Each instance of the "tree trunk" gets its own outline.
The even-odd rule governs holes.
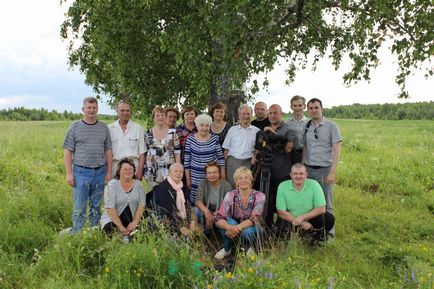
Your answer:
[[[221,102],[225,104],[227,108],[226,113],[226,117],[228,124],[232,125],[238,121],[238,109],[245,97],[243,90],[234,90],[230,89],[230,82],[227,75],[225,75],[220,77],[219,81],[215,82],[211,84],[209,103],[209,110],[216,102]]]

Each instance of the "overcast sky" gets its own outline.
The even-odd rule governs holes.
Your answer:
[[[46,0],[42,1],[20,0],[3,1],[0,13],[0,34],[2,38],[0,42],[0,109],[18,107],[55,109],[59,111],[66,110],[76,112],[81,111],[81,101],[84,96],[93,95],[92,90],[84,84],[84,76],[79,73],[76,68],[73,72],[68,68],[66,44],[61,41],[59,29],[64,17],[65,5],[59,6],[60,1]],[[335,71],[330,64],[329,59],[322,60],[316,71],[305,70],[298,73],[295,83],[290,86],[284,86],[285,75],[283,66],[277,66],[275,70],[267,74],[270,82],[268,91],[262,91],[256,96],[256,100],[263,100],[269,105],[276,103],[280,104],[286,113],[289,109],[289,100],[292,95],[299,94],[309,98],[316,97],[322,99],[325,107],[356,103],[395,103],[404,101],[397,98],[399,90],[393,79],[397,69],[393,58],[386,49],[382,49],[381,56],[382,63],[378,69],[372,73],[372,79],[370,83],[362,82],[348,88],[343,85],[342,75],[346,72],[345,68]],[[414,76],[410,77],[407,84],[411,97],[410,102],[434,100],[434,82],[432,78],[427,80],[423,77],[423,72],[416,72]],[[108,106],[103,103],[100,107],[100,113],[112,113]],[[257,76],[258,81],[262,81],[263,76]]]

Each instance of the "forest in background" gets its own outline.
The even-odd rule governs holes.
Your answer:
[[[360,119],[383,120],[434,120],[434,101],[428,102],[407,103],[397,104],[357,104],[337,106],[330,109],[325,109],[323,114],[330,118],[345,119]]]
[[[399,104],[355,104],[338,106],[324,109],[324,115],[330,118],[345,119],[361,119],[384,120],[434,120],[434,101],[428,102],[407,103]],[[31,109],[20,107],[18,108],[6,109],[0,110],[0,120],[13,121],[26,121],[69,120],[76,120],[81,118],[82,114],[65,111],[61,112],[54,110],[50,111],[44,108],[36,109]],[[115,116],[102,114],[99,119],[111,120],[118,118]],[[288,109],[284,107],[283,110],[285,111]]]

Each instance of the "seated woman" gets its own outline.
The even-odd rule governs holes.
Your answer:
[[[136,228],[140,222],[144,211],[146,199],[144,189],[140,181],[136,180],[136,169],[133,161],[129,159],[125,158],[119,161],[115,176],[108,184],[105,189],[104,196],[104,212],[101,218],[100,222],[104,232],[111,234],[116,230],[125,236],[129,236]]]
[[[214,217],[217,210],[220,206],[226,193],[233,189],[230,183],[225,180],[220,180],[221,176],[220,172],[221,168],[219,164],[215,161],[207,163],[205,167],[206,179],[202,180],[198,188],[198,195],[195,202],[195,212],[198,219],[201,224],[202,224],[205,231],[207,234],[213,227],[214,221]]]
[[[154,188],[153,195],[153,200],[158,219],[162,221],[164,225],[168,225],[170,230],[176,232],[180,231],[185,236],[193,232],[197,227],[196,219],[191,212],[192,211],[188,196],[187,191],[182,181],[184,170],[182,165],[178,163],[170,165],[167,179]]]
[[[239,236],[245,248],[249,248],[247,254],[253,254],[253,246],[259,234],[262,234],[262,230],[259,226],[260,219],[263,212],[265,200],[265,195],[258,191],[252,189],[253,183],[253,177],[251,171],[245,167],[239,167],[234,174],[234,180],[236,185],[236,189],[227,193],[220,208],[217,213],[216,218],[216,225],[219,229],[224,242],[224,248],[215,254],[215,258],[220,260],[229,255],[234,244],[234,239]]]

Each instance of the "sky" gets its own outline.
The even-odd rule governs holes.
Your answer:
[[[24,0],[13,1],[3,1],[0,13],[0,34],[2,39],[0,43],[0,109],[17,107],[54,109],[58,111],[66,111],[80,112],[82,97],[94,95],[92,89],[84,84],[84,76],[76,68],[72,70],[67,63],[67,44],[60,39],[60,26],[63,21],[67,5],[51,0],[38,1]],[[371,83],[361,82],[348,88],[343,85],[342,75],[350,68],[347,62],[336,72],[328,59],[321,60],[316,71],[304,70],[298,72],[295,82],[289,86],[285,85],[285,65],[279,65],[267,75],[270,83],[267,91],[263,90],[256,95],[256,101],[264,101],[269,105],[275,103],[280,104],[285,112],[289,112],[289,99],[296,94],[303,95],[308,99],[316,97],[321,99],[325,107],[358,103],[362,104],[434,101],[434,79],[424,79],[422,71],[417,71],[408,80],[407,85],[411,98],[407,100],[398,99],[399,88],[394,82],[397,66],[387,49],[383,49],[380,56],[381,64],[371,75]],[[113,110],[105,103],[105,98],[100,105],[100,113],[113,114]],[[258,75],[253,78],[261,82],[265,75]]]

